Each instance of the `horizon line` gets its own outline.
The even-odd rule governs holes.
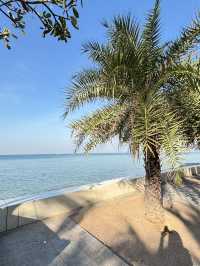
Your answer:
[[[80,152],[76,153],[78,152],[74,152],[70,153],[27,153],[17,154],[13,153],[12,155],[12,153],[8,154],[0,154],[0,156],[29,156],[46,155],[88,155],[93,154],[91,155],[106,154],[131,154],[128,152],[94,152],[88,153]]]

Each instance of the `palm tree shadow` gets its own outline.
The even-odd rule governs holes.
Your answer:
[[[32,266],[37,265],[49,265],[62,253],[64,249],[70,245],[71,241],[68,239],[62,239],[53,231],[42,221],[39,221],[32,224],[25,225],[19,228],[11,230],[0,235],[0,265],[3,266],[13,265],[11,266],[26,265]]]
[[[123,241],[119,241],[113,246],[108,246],[111,250],[125,261],[129,265],[136,261],[144,264],[140,265],[149,266],[180,266],[192,266],[193,264],[191,256],[189,251],[184,246],[180,234],[174,230],[170,231],[165,226],[162,233],[161,233],[159,246],[158,251],[154,253],[150,252],[133,227],[127,222],[127,236],[123,237]],[[199,228],[199,220],[196,216],[192,217],[193,222],[191,222],[182,217],[182,215],[173,209],[168,210],[172,213],[187,226],[199,243],[200,243],[200,237],[199,233],[196,233],[197,227]],[[93,210],[93,204],[88,201],[88,206],[85,208],[81,208],[76,212],[69,217],[76,223],[80,223],[86,214]],[[58,229],[56,233],[59,234],[65,231],[65,223],[64,221]],[[82,245],[80,242],[77,248],[77,252],[79,252]],[[192,207],[196,212],[197,217],[200,213],[196,208]],[[197,259],[199,264],[200,261]]]
[[[14,213],[15,209],[14,207],[11,216],[13,220],[22,220],[23,218],[24,225],[14,229],[7,229],[6,232],[0,233],[0,266],[6,266],[10,265],[14,266],[23,265],[51,265],[51,263],[55,263],[55,265],[61,265],[60,261],[66,260],[72,262],[78,255],[83,248],[87,243],[84,243],[84,239],[79,239],[75,242],[72,237],[76,232],[76,223],[71,222],[70,215],[66,212],[59,214],[57,220],[61,222],[59,226],[53,224],[51,218],[38,221],[31,218],[21,217],[17,217]],[[80,220],[90,209],[92,204],[89,200],[83,203],[89,206],[85,208],[69,197],[65,196],[57,198],[57,205],[70,208],[75,208],[75,214],[82,210]],[[43,201],[47,208],[49,207],[48,202]]]
[[[84,239],[78,239],[76,244],[73,249],[70,246],[74,244],[70,242],[70,238],[62,237],[66,236],[66,232],[72,232],[74,227],[76,226],[76,223],[68,223],[70,217],[67,215],[60,225],[55,231],[50,229],[44,222],[39,222],[40,226],[37,228],[37,223],[32,225],[28,225],[8,234],[13,234],[13,238],[21,242],[13,242],[13,249],[9,248],[9,240],[6,244],[6,237],[0,239],[1,250],[0,253],[0,259],[4,257],[3,253],[9,255],[9,260],[12,259],[12,265],[18,265],[13,263],[16,259],[21,262],[25,261],[32,256],[33,260],[29,265],[38,259],[43,262],[43,265],[47,265],[57,260],[57,258],[62,252],[62,258],[65,262],[77,256],[87,245],[88,238]],[[192,260],[189,251],[184,246],[180,235],[175,231],[170,231],[165,228],[160,237],[159,249],[155,252],[150,252],[145,243],[140,238],[135,229],[127,222],[127,235],[123,235],[123,241],[121,238],[116,242],[114,246],[110,246],[111,251],[112,250],[122,258],[130,265],[139,259],[140,265],[149,266],[192,266]],[[195,212],[192,218],[192,222],[183,217],[179,212],[172,209],[170,211],[186,225],[200,243],[199,226],[199,221],[200,213],[197,209],[193,207]],[[92,211],[93,205],[88,199],[87,201],[86,208],[77,207],[76,211],[70,218],[76,222],[79,223],[88,212]],[[61,205],[66,205],[73,206],[77,203],[66,197],[61,197],[59,201]],[[23,258],[18,256],[24,249],[26,253]],[[70,254],[66,252],[68,249],[72,251]],[[48,239],[46,244],[42,241]],[[0,264],[1,265],[9,265],[8,263]],[[75,220],[73,216],[79,217]],[[106,261],[109,258],[105,258]]]

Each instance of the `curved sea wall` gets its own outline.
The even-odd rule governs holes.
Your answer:
[[[4,232],[36,221],[51,217],[64,213],[70,215],[81,208],[87,207],[106,200],[136,192],[145,178],[141,177],[134,179],[117,179],[103,182],[99,184],[94,184],[77,188],[70,191],[66,189],[46,193],[29,198],[27,197],[19,198],[7,201],[0,201],[0,232]],[[182,172],[184,176],[200,175],[200,165],[190,165],[190,166],[182,168]],[[165,172],[167,173],[163,173],[163,177],[167,177],[173,173]]]

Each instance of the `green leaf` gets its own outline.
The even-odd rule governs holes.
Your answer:
[[[70,16],[71,22],[74,28],[78,29],[77,22],[77,21],[76,17],[72,16]]]
[[[72,9],[75,17],[78,18],[79,18],[79,14],[76,8],[74,6]]]

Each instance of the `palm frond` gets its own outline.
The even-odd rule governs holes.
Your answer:
[[[183,127],[182,125],[183,121],[177,119],[175,113],[171,111],[169,111],[165,114],[165,118],[162,122],[162,132],[160,135],[160,143],[165,157],[165,161],[167,162],[170,167],[170,168],[174,170],[179,168],[182,160],[182,153],[187,150],[185,148],[186,146],[183,137]]]
[[[163,49],[164,49],[160,44],[160,2],[161,1],[157,0],[155,2],[154,8],[148,14],[142,35],[142,52],[143,56],[142,63],[142,68],[143,70],[146,74],[146,78],[145,82],[149,87],[151,80],[156,79],[159,75],[160,69],[159,65],[162,58]]]
[[[71,112],[80,107],[85,103],[94,101],[95,99],[99,97],[103,89],[100,84],[99,79],[99,71],[96,69],[90,69],[92,70],[87,69],[89,70],[84,70],[79,73],[78,73],[73,77],[73,81],[71,85],[65,92],[65,103],[66,101],[65,107],[64,118],[66,117],[69,112]]]
[[[142,36],[143,41],[146,49],[150,52],[154,51],[152,50],[159,46],[160,38],[160,0],[156,0],[155,3],[154,8],[150,11],[148,16],[147,19]]]
[[[185,55],[188,52],[196,46],[200,41],[200,18],[199,13],[194,20],[192,22],[191,26],[189,26],[183,29],[181,35],[174,41],[170,44],[166,52],[166,60],[167,62],[176,61],[178,58],[180,61],[181,56]]]
[[[91,42],[91,41],[82,45],[82,51],[87,54],[88,54],[88,58],[92,60],[94,63],[102,65],[107,63],[108,61],[109,63],[109,57],[111,56],[112,50],[108,45],[104,45],[97,42]]]
[[[98,144],[105,143],[111,139],[115,136],[119,134],[118,127],[119,129],[120,124],[123,120],[125,110],[127,106],[123,106],[115,104],[116,105],[110,105],[100,109],[90,116],[84,117],[77,121],[71,123],[70,127],[73,131],[71,132],[74,134],[76,141],[76,148],[78,149],[81,145],[84,146],[84,150],[87,152],[94,148]]]
[[[188,147],[192,146],[193,148],[199,147],[200,139],[200,96],[199,89],[197,89],[199,85],[199,82],[197,85],[192,83],[186,79],[184,84],[184,89],[181,85],[181,87],[177,87],[176,90],[175,90],[171,92],[172,96],[171,95],[167,98],[169,98],[171,102],[170,103],[173,108],[179,116],[184,118],[184,122],[182,125],[182,130]]]
[[[153,92],[149,92],[149,94],[143,97],[139,96],[138,100],[138,104],[135,113],[134,121],[132,127],[132,131],[131,146],[137,148],[139,144],[141,147],[142,145],[142,149],[146,154],[148,150],[149,151],[153,153],[152,146],[159,149],[159,142],[157,137],[160,133],[160,120],[162,119],[160,110],[163,102],[163,98],[158,94]],[[133,152],[133,147],[132,150]]]
[[[200,74],[199,67],[196,67],[195,65],[188,62],[184,62],[182,63],[176,64],[172,65],[172,66],[168,73],[172,76],[177,76],[180,78],[186,78],[188,84],[189,82],[193,87],[194,89],[195,85],[197,89],[197,85],[200,84]]]
[[[141,42],[141,38],[140,29],[139,25],[135,19],[130,16],[132,15],[129,15],[125,16],[115,16],[112,21],[111,23],[104,23],[105,26],[106,24],[108,40],[114,49],[121,47],[123,47],[130,43],[134,46],[137,47],[139,46]],[[124,42],[124,39],[126,39],[126,42]]]
[[[144,98],[140,98],[137,111],[136,109],[134,124],[132,130],[131,149],[133,153],[137,154],[139,146],[142,147],[144,154],[151,153],[154,155],[154,151],[163,151],[167,159],[170,164],[171,168],[175,169],[179,164],[182,157],[180,155],[183,150],[183,131],[182,122],[177,118],[176,113],[172,111],[167,101],[163,95],[159,93],[155,93],[151,92]]]

